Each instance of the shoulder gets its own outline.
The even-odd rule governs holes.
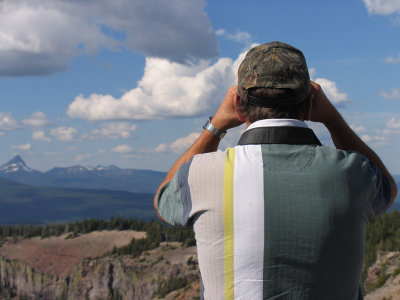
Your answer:
[[[348,186],[355,190],[361,195],[363,195],[368,198],[374,212],[374,217],[375,217],[384,212],[387,208],[391,200],[392,190],[392,186],[390,181],[379,169],[374,163],[361,154],[355,151],[351,151],[335,149],[330,147],[322,146],[317,151],[321,163],[325,163],[327,171],[336,176],[337,181],[346,182]]]
[[[356,151],[342,150],[326,146],[318,146],[316,152],[316,158],[322,161],[327,164],[335,165],[336,167],[341,169],[350,171],[355,170],[362,168],[370,168],[375,169],[372,163],[364,156]]]

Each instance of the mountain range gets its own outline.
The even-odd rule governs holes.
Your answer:
[[[0,177],[26,184],[33,186],[60,187],[65,188],[75,188],[96,189],[135,192],[138,193],[154,193],[167,173],[147,170],[127,169],[122,169],[114,165],[107,166],[87,167],[79,165],[64,168],[56,167],[46,172],[38,171],[28,167],[20,155],[16,156],[0,167]]]
[[[17,155],[8,162],[0,167],[0,224],[40,224],[60,222],[68,222],[91,218],[106,219],[117,216],[126,217],[136,217],[140,219],[148,219],[155,216],[152,199],[157,188],[165,176],[165,173],[146,170],[122,169],[115,166],[101,166],[93,167],[75,166],[64,168],[54,168],[46,172],[35,170],[26,165],[21,156]]]

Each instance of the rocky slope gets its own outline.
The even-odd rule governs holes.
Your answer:
[[[132,238],[140,239],[145,237],[145,233],[132,231],[102,231],[83,235],[73,238],[67,235],[43,239],[35,238],[16,241],[9,240],[0,247],[0,299],[69,299],[73,300],[100,299],[123,299],[136,300],[153,299],[182,300],[199,299],[200,285],[196,248],[192,247],[183,248],[181,243],[161,243],[159,248],[143,252],[139,257],[108,255],[114,246],[119,247],[129,244]],[[400,252],[380,252],[375,264],[370,267],[365,282],[366,300],[400,300]]]
[[[151,299],[158,296],[163,299],[199,299],[200,284],[195,247],[183,248],[180,243],[162,243],[158,248],[145,252],[139,257],[134,258],[127,256],[103,256],[106,252],[112,249],[114,245],[119,246],[129,243],[133,233],[137,235],[138,233],[123,231],[125,232],[96,232],[73,239],[68,239],[64,237],[45,239],[41,240],[37,238],[19,241],[15,244],[7,243],[0,248],[0,299],[7,299],[72,299],[123,299],[136,300]],[[77,249],[73,253],[67,249]],[[126,234],[123,238],[120,233]]]
[[[365,297],[365,300],[400,300],[400,252],[383,252],[378,254],[377,260],[375,264],[369,268],[367,277],[364,284],[367,294]]]

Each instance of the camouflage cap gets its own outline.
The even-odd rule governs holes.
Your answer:
[[[239,94],[246,93],[248,104],[265,107],[279,107],[287,105],[301,103],[309,97],[311,87],[307,64],[303,54],[301,51],[287,44],[276,41],[254,47],[248,53],[238,69],[238,74],[239,80],[238,84]],[[247,94],[253,88],[262,88],[287,89],[291,92],[286,93],[285,97],[270,99],[260,98]]]

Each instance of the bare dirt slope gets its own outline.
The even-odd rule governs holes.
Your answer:
[[[138,239],[145,238],[145,232],[125,231],[102,231],[100,232],[94,232],[70,239],[66,239],[67,235],[42,239],[38,237],[22,240],[14,244],[9,242],[3,245],[0,249],[0,255],[12,260],[19,260],[29,265],[40,272],[57,276],[64,279],[72,273],[77,263],[88,257],[98,257],[113,249],[114,246],[119,247],[126,245],[134,238]]]

